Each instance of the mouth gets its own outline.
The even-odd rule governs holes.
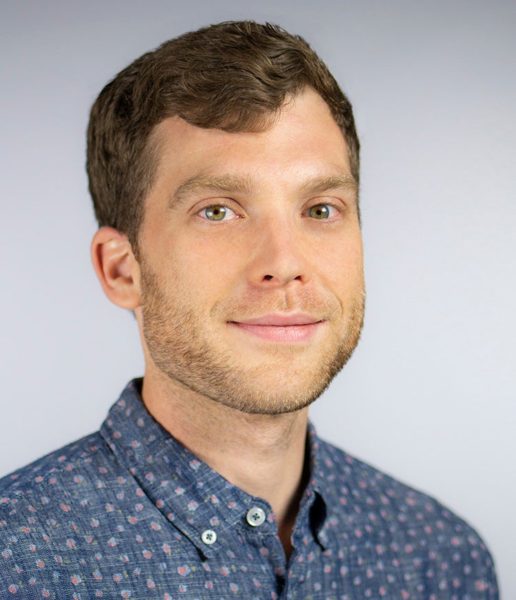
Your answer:
[[[307,323],[290,324],[290,325],[281,324],[277,325],[269,324],[258,324],[247,322],[242,322],[230,321],[228,324],[243,333],[269,341],[276,342],[286,342],[290,343],[310,341],[326,321],[320,320]]]

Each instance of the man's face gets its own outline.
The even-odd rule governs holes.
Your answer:
[[[142,307],[137,312],[143,334],[147,367],[207,398],[248,413],[278,414],[304,408],[320,395],[349,358],[358,341],[363,320],[364,298],[362,246],[355,185],[351,176],[346,143],[325,102],[314,92],[308,89],[286,104],[269,129],[258,133],[232,133],[195,127],[176,117],[164,120],[156,129],[159,162],[155,182],[145,202],[145,216],[140,235]],[[288,328],[237,325],[260,316],[306,313],[319,323]]]

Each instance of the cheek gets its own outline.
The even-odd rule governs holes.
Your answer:
[[[235,251],[234,245],[227,241],[221,240],[215,241],[199,235],[189,239],[177,240],[169,255],[173,257],[173,263],[169,269],[172,274],[172,282],[173,287],[180,288],[187,294],[194,297],[194,302],[198,297],[207,296],[218,297],[227,287],[239,271],[240,266],[238,256],[242,257],[242,253]]]
[[[363,257],[361,241],[359,237],[353,240],[344,241],[331,247],[327,247],[325,252],[320,252],[320,273],[330,287],[337,287],[344,290],[351,290],[363,285]]]

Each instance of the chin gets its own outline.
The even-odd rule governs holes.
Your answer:
[[[297,412],[306,408],[322,395],[329,383],[323,384],[319,381],[317,386],[308,384],[296,386],[299,390],[298,393],[290,387],[286,388],[281,392],[281,386],[273,384],[266,385],[266,389],[275,389],[273,396],[263,389],[257,390],[246,389],[241,385],[237,394],[226,394],[218,398],[214,399],[231,408],[247,414],[278,415]]]

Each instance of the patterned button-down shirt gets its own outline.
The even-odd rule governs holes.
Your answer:
[[[499,598],[492,558],[477,532],[434,499],[391,478],[367,464],[320,440],[310,424],[308,432],[309,481],[302,498],[292,536],[293,550],[288,561],[279,538],[274,514],[265,499],[251,496],[227,481],[175,440],[148,413],[141,399],[141,378],[130,381],[99,431],[43,458],[0,481],[0,598],[49,598],[89,600],[94,598],[169,599],[291,599],[334,600],[378,599],[465,600]]]

